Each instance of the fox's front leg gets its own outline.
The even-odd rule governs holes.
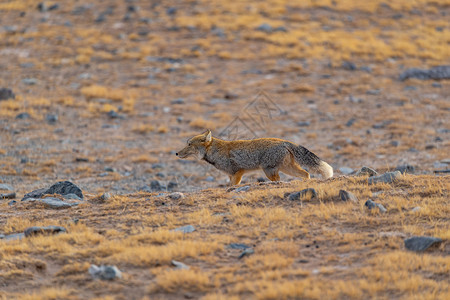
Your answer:
[[[230,185],[236,185],[240,184],[242,177],[244,173],[244,170],[239,170],[241,171],[238,171],[232,175],[229,175],[230,181]]]

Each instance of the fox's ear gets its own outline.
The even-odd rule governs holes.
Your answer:
[[[205,142],[211,142],[212,138],[212,134],[210,130],[209,129],[204,133],[205,137]]]

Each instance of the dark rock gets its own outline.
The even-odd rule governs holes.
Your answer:
[[[403,174],[407,173],[412,174],[415,172],[415,167],[411,165],[407,164],[405,165],[401,165],[397,166],[395,170],[398,171],[399,171]]]
[[[174,260],[172,260],[171,263],[174,267],[175,266],[176,269],[187,269],[185,270],[190,269],[188,268],[190,267],[185,264],[181,262]]]
[[[400,80],[403,81],[410,78],[415,78],[423,80],[433,79],[436,80],[446,79],[450,79],[450,65],[448,66],[438,66],[428,69],[424,69],[412,68],[407,70],[402,73],[399,77]]]
[[[14,192],[10,192],[12,193],[6,193],[0,194],[0,199],[12,199],[16,198],[16,193]]]
[[[24,112],[25,113],[20,113],[14,118],[19,119],[29,119],[31,117],[28,113]]]
[[[372,127],[375,129],[382,129],[389,125],[393,123],[393,121],[391,120],[388,120],[381,122],[373,125]]]
[[[271,25],[266,23],[261,24],[260,26],[256,27],[256,30],[261,31],[268,33],[270,33],[274,30],[273,29]]]
[[[342,201],[351,201],[355,203],[359,202],[358,201],[357,197],[352,193],[344,190],[340,190],[339,192],[339,196]]]
[[[46,121],[50,124],[55,124],[58,120],[58,115],[52,114],[47,114],[46,117]]]
[[[74,194],[78,196],[79,198],[83,199],[83,195],[81,189],[70,181],[61,181],[51,186],[46,192],[46,194],[57,194],[61,195]]]
[[[104,171],[109,172],[116,172],[116,170],[114,168],[110,167],[106,167],[105,166]]]
[[[48,189],[46,188],[41,188],[28,193],[24,195],[24,197],[20,200],[23,201],[24,201],[28,199],[29,198],[40,198],[46,193]]]
[[[267,181],[266,178],[262,177],[258,177],[257,179],[258,180],[256,181],[261,183],[262,182],[266,182]]]
[[[7,205],[11,206],[17,203],[17,201],[15,200],[13,200],[7,203],[9,204]]]
[[[64,233],[68,231],[63,227],[61,226],[48,226],[42,227],[38,226],[35,226],[25,229],[24,234],[25,237],[28,237],[41,234],[49,235],[53,234]]]
[[[177,98],[179,99],[175,99],[171,101],[172,106],[173,105],[176,105],[185,104],[185,102],[183,98]]]
[[[166,14],[169,15],[175,15],[177,11],[177,8],[175,7],[169,7],[168,9],[167,7]]]
[[[232,243],[226,246],[229,248],[234,249],[244,250],[248,248],[252,248],[251,247],[245,244],[237,243]]]
[[[276,27],[273,31],[274,32],[288,32],[288,29],[286,27],[282,26],[280,26]]]
[[[341,67],[344,69],[352,71],[357,70],[357,69],[356,65],[352,62],[348,61],[344,61],[343,63],[342,61]]]
[[[370,210],[375,209],[373,208],[378,208],[381,213],[383,213],[387,212],[386,208],[382,205],[373,201],[370,199],[366,201],[365,206]]]
[[[254,252],[253,248],[248,248],[244,250],[238,257],[238,259],[242,259],[243,257],[248,256],[252,254],[254,254]]]
[[[442,86],[441,84],[437,82],[433,82],[432,85],[432,87],[439,88],[443,87]]]
[[[112,119],[115,119],[120,117],[118,113],[116,111],[112,110],[110,110],[107,114],[108,117]]]
[[[157,180],[152,180],[150,184],[150,187],[151,191],[161,191],[166,190],[166,187],[163,185]]]
[[[399,142],[397,141],[390,141],[390,143],[389,144],[394,147],[398,147],[399,146]]]
[[[121,271],[115,266],[101,266],[99,267],[93,264],[94,265],[91,265],[88,271],[91,276],[95,279],[109,280],[120,279],[122,276]]]
[[[368,182],[369,186],[370,185],[378,183],[391,183],[399,179],[402,175],[400,171],[395,171],[393,172],[388,172],[384,174],[377,176],[369,177]]]
[[[178,185],[178,183],[173,181],[170,181],[167,186],[167,190],[170,191],[171,191],[177,187]]]
[[[450,169],[446,169],[444,170],[434,170],[434,173],[437,174],[445,174],[450,173]]]
[[[356,174],[356,176],[366,176],[368,175],[369,177],[376,176],[379,174],[374,170],[373,169],[366,166],[363,166]]]
[[[310,126],[310,122],[308,121],[304,121],[300,122],[297,122],[297,126],[301,127],[305,127]]]
[[[405,245],[406,249],[419,252],[424,251],[433,246],[439,245],[443,240],[439,238],[423,236],[415,236],[404,240]]]
[[[350,127],[355,123],[356,119],[354,118],[349,119],[346,123],[346,126],[349,127]]]
[[[236,99],[240,96],[239,95],[234,93],[228,92],[226,92],[224,96],[225,99],[230,100]]]
[[[15,99],[15,94],[13,93],[11,89],[5,88],[0,88],[0,101],[2,100]]]
[[[173,231],[175,232],[190,233],[194,232],[196,230],[194,226],[190,225],[186,225],[186,226],[179,227],[172,230]]]
[[[0,182],[0,190],[4,190],[13,191],[14,189],[11,185],[5,184],[1,184]]]
[[[413,91],[417,90],[417,87],[413,86],[406,86],[404,89],[404,91]]]
[[[304,201],[308,201],[312,199],[317,197],[317,192],[312,188],[308,188],[297,192],[296,192],[289,194],[288,199],[292,201],[297,201],[299,200]]]

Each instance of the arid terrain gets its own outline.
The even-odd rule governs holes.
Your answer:
[[[450,0],[380,0],[252,1],[60,1],[0,0],[0,193],[4,199],[0,199],[0,299],[370,299],[450,299],[450,68]],[[228,186],[228,177],[203,161],[178,159],[174,154],[184,146],[188,138],[207,129],[225,140],[275,136],[305,146],[333,166],[336,176],[324,181],[316,176],[306,181],[283,175],[280,183],[267,182],[262,172],[246,175],[237,190]],[[20,201],[25,194],[67,179],[83,190],[83,199],[52,195],[69,203],[67,208],[55,209],[38,201]],[[370,184],[370,177],[355,175],[365,165],[381,173],[398,170],[403,173],[393,181]],[[415,236],[435,237],[442,240],[423,252],[408,251],[403,240]],[[105,281],[89,274],[90,265],[116,265],[122,277]],[[63,226],[67,232],[51,235],[22,235],[29,226]],[[292,200],[291,194],[310,188],[316,196]],[[342,201],[341,189],[352,193],[357,199]],[[365,204],[369,198],[386,209],[370,208]],[[187,232],[172,231],[186,225],[193,225]]]

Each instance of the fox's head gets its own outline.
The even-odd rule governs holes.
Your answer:
[[[210,130],[208,129],[207,131],[199,135],[193,137],[188,140],[186,146],[176,154],[177,156],[181,158],[185,158],[190,156],[194,156],[199,159],[202,159],[205,155],[206,151],[206,147],[211,143],[212,139],[212,135]]]

